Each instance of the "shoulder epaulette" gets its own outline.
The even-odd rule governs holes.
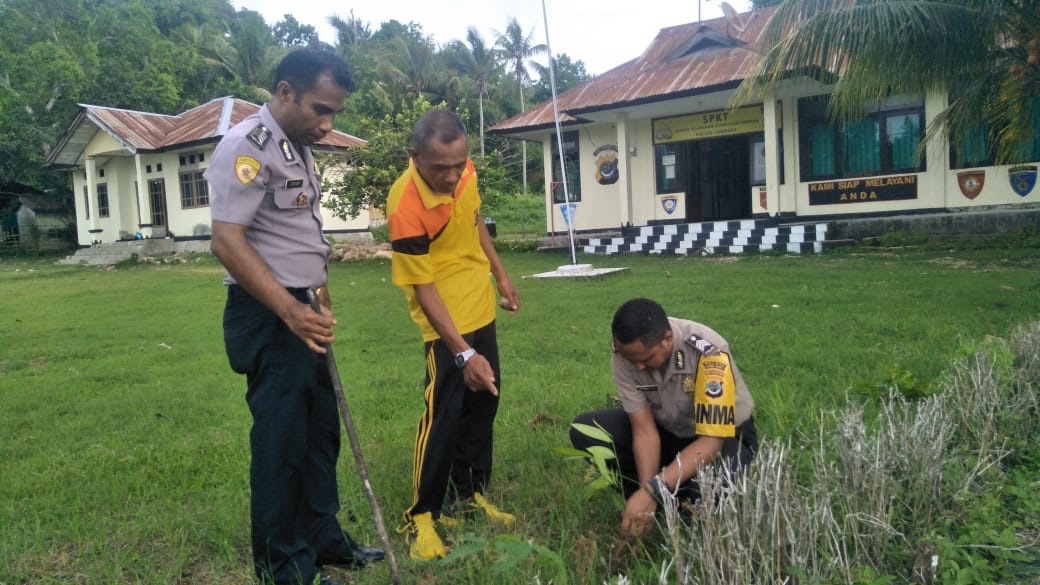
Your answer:
[[[714,345],[708,341],[695,335],[692,335],[686,339],[686,343],[695,349],[699,353],[703,355],[716,355],[721,351]]]
[[[262,124],[258,124],[246,137],[259,149],[263,149],[270,138],[271,132],[267,127]]]

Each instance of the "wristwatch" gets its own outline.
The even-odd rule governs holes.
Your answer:
[[[469,348],[455,355],[454,359],[456,367],[463,368],[470,358],[471,358],[477,353],[475,349]]]
[[[663,479],[661,479],[659,475],[655,475],[648,483],[650,489],[649,490],[654,500],[659,504],[663,504],[663,493],[666,491],[671,494],[672,490]]]

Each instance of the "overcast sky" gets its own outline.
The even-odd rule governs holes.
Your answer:
[[[435,42],[442,45],[457,39],[464,40],[468,26],[474,26],[488,44],[494,43],[494,31],[504,32],[510,18],[515,17],[526,32],[533,32],[534,44],[547,43],[541,0],[373,0],[353,6],[348,2],[328,2],[312,0],[230,0],[237,9],[247,8],[261,13],[269,25],[273,25],[289,12],[301,23],[314,26],[323,41],[333,44],[335,39],[327,18],[335,13],[346,21],[350,13],[376,30],[382,22],[395,19],[404,24],[415,22],[420,24],[425,34],[432,35]],[[590,74],[600,74],[640,55],[661,28],[697,21],[722,16],[721,0],[674,0],[545,0],[549,32],[548,44],[555,55],[566,54],[573,60],[582,60]],[[746,0],[729,0],[738,12],[747,11],[750,3]]]

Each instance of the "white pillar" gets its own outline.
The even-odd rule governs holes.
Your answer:
[[[97,171],[95,161],[93,157],[86,157],[85,166],[88,212],[89,216],[88,229],[90,243],[93,244],[95,240],[99,239],[99,234],[95,232],[99,229],[98,205],[95,180]]]
[[[616,120],[616,139],[621,165],[620,171],[622,181],[618,189],[619,220],[622,226],[632,221],[633,207],[631,171],[627,125],[627,112],[618,112]]]
[[[781,157],[778,129],[782,123],[782,112],[775,96],[775,89],[767,88],[763,94],[764,134],[766,169],[767,214],[773,218],[781,212],[780,197],[780,172],[784,162]],[[759,201],[752,201],[752,209],[756,209],[759,205]]]
[[[145,238],[151,236],[151,228],[143,228],[142,224],[150,224],[151,220],[150,216],[146,218],[141,215],[146,214],[150,208],[146,203],[148,195],[148,188],[143,170],[143,166],[140,154],[136,152],[134,156],[136,189],[135,197],[137,224],[137,230],[140,231]]]

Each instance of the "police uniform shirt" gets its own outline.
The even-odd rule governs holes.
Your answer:
[[[649,406],[657,424],[678,437],[689,438],[700,434],[712,436],[731,437],[735,428],[751,417],[754,406],[752,398],[730,352],[728,344],[715,330],[696,322],[669,317],[674,343],[671,357],[663,372],[658,369],[640,370],[615,352],[612,357],[612,370],[624,411],[633,413]],[[696,340],[703,340],[728,356],[729,360],[720,360],[702,352],[696,344]],[[717,364],[725,370],[725,383],[716,385],[720,378],[706,382],[701,379],[705,369],[710,373]]]
[[[327,262],[331,247],[322,234],[323,221],[320,212],[320,179],[309,147],[297,147],[288,139],[265,104],[258,112],[231,128],[216,148],[205,175],[211,187],[211,216],[213,220],[248,226],[246,238],[267,265],[278,282],[289,288],[319,287],[327,282]],[[225,278],[226,285],[236,283],[228,273]]]

